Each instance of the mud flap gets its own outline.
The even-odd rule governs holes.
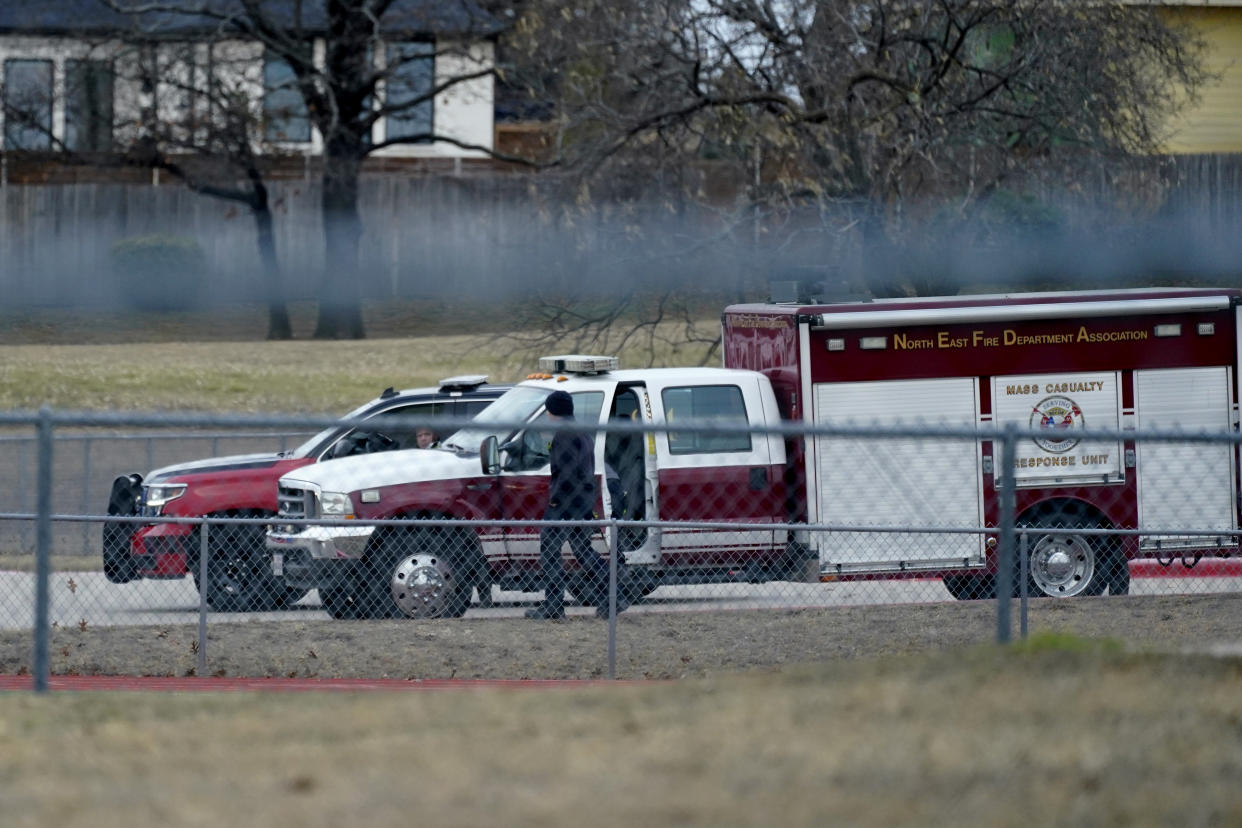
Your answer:
[[[102,537],[102,553],[104,574],[111,583],[124,583],[137,579],[137,567],[130,550],[132,536],[139,527],[136,523],[104,522]],[[142,477],[136,473],[118,477],[114,480],[107,509],[107,516],[134,516],[137,512],[137,501],[140,493]]]

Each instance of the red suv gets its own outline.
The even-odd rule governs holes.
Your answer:
[[[510,386],[488,384],[482,375],[453,377],[443,380],[438,387],[396,391],[391,388],[345,417],[372,421],[360,427],[333,426],[324,430],[289,452],[211,458],[152,470],[145,478],[135,473],[118,477],[113,483],[107,514],[158,517],[264,517],[276,515],[278,479],[289,471],[315,462],[371,452],[418,447],[417,432],[428,430],[383,422],[394,417],[471,418],[503,393]],[[209,556],[205,594],[208,605],[219,611],[263,611],[291,605],[306,593],[286,586],[271,573],[263,526],[256,523],[213,525],[208,532]],[[116,584],[144,578],[173,579],[191,573],[200,592],[199,525],[174,523],[141,524],[108,522],[103,529],[103,559],[105,575]]]

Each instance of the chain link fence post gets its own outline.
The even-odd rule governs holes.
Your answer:
[[[51,408],[45,405],[38,411],[38,447],[36,505],[36,571],[35,594],[35,633],[33,654],[34,674],[34,688],[37,693],[47,693],[49,684],[50,588],[52,459],[53,443],[53,422]]]
[[[1011,600],[1014,585],[1015,529],[1016,496],[1014,471],[1016,464],[1016,427],[1014,423],[1006,423],[1001,442],[1001,458],[996,477],[1000,508],[998,557],[996,579],[997,615],[997,644],[1008,644],[1011,640]]]
[[[620,545],[620,537],[617,521],[614,517],[610,522],[611,537],[613,538],[612,548],[609,555],[609,582],[608,599],[609,603],[608,622],[608,680],[614,680],[616,675],[616,632],[618,589],[618,561]]]
[[[202,676],[206,674],[207,601],[209,585],[208,575],[209,565],[209,526],[205,521],[200,523],[199,594],[197,645],[197,660],[196,665],[197,675]]]
[[[91,513],[91,504],[89,499],[90,483],[92,476],[91,454],[92,446],[92,438],[88,436],[83,441],[83,474],[81,490],[81,513],[87,515]],[[90,532],[91,524],[84,522],[82,526],[82,555],[89,555],[91,551],[91,537]]]
[[[1029,533],[1023,530],[1019,537],[1019,566],[1020,626],[1020,638],[1024,641],[1028,636],[1028,614],[1029,592],[1029,578],[1025,576],[1029,569]]]
[[[18,482],[19,504],[19,512],[28,513],[32,511],[29,496],[31,489],[29,482],[30,453],[37,445],[37,434],[34,441],[27,440],[22,442],[19,449]],[[31,548],[30,524],[23,521],[19,530],[23,552]]]

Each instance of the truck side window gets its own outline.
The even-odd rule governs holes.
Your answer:
[[[508,470],[529,470],[543,468],[549,464],[550,458],[548,453],[552,437],[556,430],[547,427],[548,423],[546,412],[542,411],[530,423],[512,445]],[[602,392],[579,392],[574,394],[575,420],[582,423],[598,423],[602,408],[604,396]]]
[[[377,414],[360,427],[341,438],[326,456],[333,458],[391,450],[417,447],[416,433],[418,425],[399,421],[416,416],[438,417],[445,415],[449,404],[437,403],[419,403],[386,410]]]
[[[738,386],[709,386],[671,387],[661,392],[666,421],[692,422],[696,425],[706,426],[713,423],[748,426],[743,394]],[[718,433],[681,431],[668,433],[669,450],[671,454],[748,452],[752,449],[751,436],[748,432]]]

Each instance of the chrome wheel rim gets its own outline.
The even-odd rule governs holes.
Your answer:
[[[455,581],[452,571],[438,556],[430,554],[415,554],[404,557],[392,570],[389,584],[392,601],[405,616],[412,618],[434,618],[446,615],[449,603],[455,591]]]
[[[1094,575],[1095,567],[1095,553],[1086,537],[1071,535],[1061,536],[1043,536],[1030,554],[1030,575],[1035,588],[1046,595],[1054,597],[1072,597],[1080,594],[1087,589]]]

